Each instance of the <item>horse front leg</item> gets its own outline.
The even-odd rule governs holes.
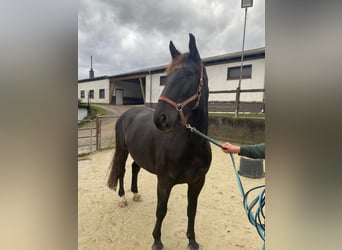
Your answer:
[[[156,217],[156,221],[155,226],[153,232],[154,242],[152,246],[152,250],[159,250],[163,249],[163,245],[161,241],[161,228],[163,220],[167,212],[167,205],[169,198],[170,193],[173,185],[171,181],[164,178],[163,179],[159,177],[158,176],[157,193],[157,202]]]
[[[200,245],[196,242],[195,237],[194,225],[197,208],[197,204],[199,193],[200,193],[205,181],[205,175],[198,180],[198,181],[194,183],[188,184],[188,204],[187,211],[188,221],[187,236],[189,240],[189,246],[190,250],[198,250]]]

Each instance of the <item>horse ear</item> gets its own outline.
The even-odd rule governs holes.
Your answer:
[[[190,37],[189,45],[190,57],[194,59],[195,61],[199,61],[201,60],[198,50],[196,46],[196,41],[194,35],[190,33],[189,35]]]
[[[169,46],[170,53],[173,59],[180,55],[181,54],[175,47],[172,41],[170,41]]]

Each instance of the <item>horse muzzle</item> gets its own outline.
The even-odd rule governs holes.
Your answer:
[[[159,103],[156,108],[154,113],[153,120],[154,123],[157,128],[158,129],[163,132],[168,132],[174,129],[176,125],[178,116],[177,111],[176,113],[174,109],[172,109],[163,103]],[[165,106],[162,109],[161,106]]]

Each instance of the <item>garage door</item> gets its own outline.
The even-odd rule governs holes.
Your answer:
[[[115,93],[116,99],[116,105],[123,105],[123,89],[116,89]]]

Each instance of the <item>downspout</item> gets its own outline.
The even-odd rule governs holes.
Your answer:
[[[149,70],[150,80],[150,98],[149,103],[150,101],[150,106],[152,109],[152,77],[151,70]]]
[[[141,92],[143,98],[144,106],[146,102],[145,100],[145,96],[142,80],[141,76],[139,79]]]

